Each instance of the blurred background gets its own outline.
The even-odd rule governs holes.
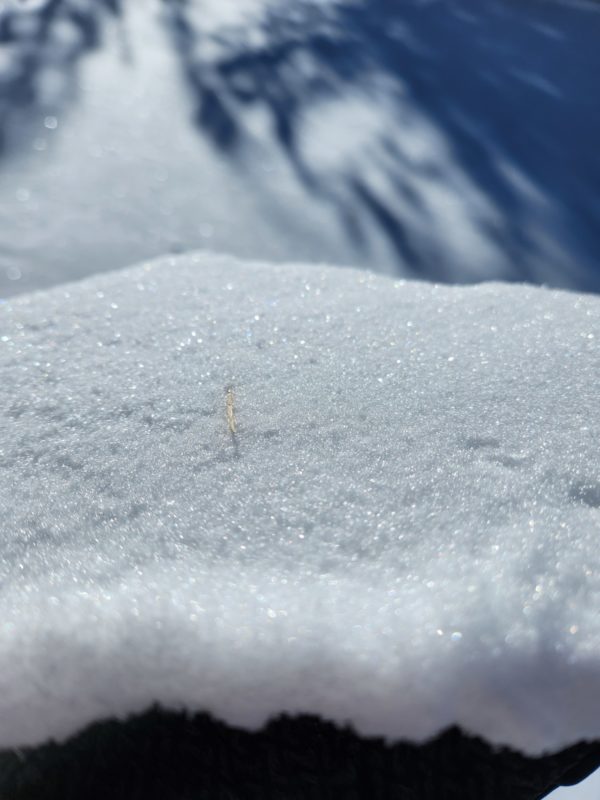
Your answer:
[[[202,248],[258,259],[354,265],[396,275],[458,283],[497,279],[596,291],[600,290],[600,4],[591,0],[198,0],[0,0],[0,297],[46,287],[162,254]]]

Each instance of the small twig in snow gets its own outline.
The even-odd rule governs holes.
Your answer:
[[[228,387],[226,391],[226,413],[229,431],[232,435],[236,434],[237,428],[234,406],[234,393],[232,388]]]

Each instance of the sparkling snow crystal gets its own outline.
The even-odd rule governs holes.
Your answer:
[[[314,712],[368,734],[421,740],[451,724],[534,753],[600,735],[600,490],[599,445],[600,299],[498,283],[460,289],[392,280],[350,270],[244,264],[225,257],[197,255],[168,259],[0,305],[0,747],[15,746],[66,736],[93,720],[143,710],[156,701],[168,707],[210,711],[227,722],[254,727],[280,712]]]

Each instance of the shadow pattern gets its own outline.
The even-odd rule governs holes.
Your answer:
[[[0,157],[3,153],[14,116],[22,118],[28,111],[53,113],[74,99],[77,91],[76,69],[82,56],[101,45],[102,22],[106,14],[117,16],[121,13],[121,0],[95,0],[89,3],[76,0],[50,0],[42,4],[22,0],[0,12]]]
[[[252,32],[225,27],[208,35],[198,22],[205,6],[198,0],[162,0],[164,26],[190,91],[193,123],[221,154],[244,169],[258,140],[249,122],[258,110],[269,122],[269,134],[308,193],[334,212],[355,248],[368,252],[373,229],[386,240],[403,274],[450,282],[487,278],[549,283],[600,292],[600,105],[597,101],[597,77],[600,73],[600,6],[551,0],[351,0],[295,0],[294,5],[270,2]],[[77,97],[76,73],[81,57],[101,44],[104,19],[122,13],[122,0],[50,0],[37,10],[0,12],[0,155],[13,118],[30,109],[50,113]],[[313,143],[337,130],[325,160]],[[344,125],[344,105],[356,101],[363,110]],[[357,146],[344,144],[344,138],[356,138],[355,122],[368,128]],[[342,121],[321,132],[318,120],[337,113]],[[376,121],[360,119],[365,107]]]
[[[504,271],[486,277],[537,282],[536,265],[548,276],[548,262],[556,262],[556,284],[575,284],[582,289],[600,291],[600,104],[595,100],[600,69],[600,7],[533,0],[453,0],[426,2],[415,0],[370,0],[321,4],[298,0],[293,14],[277,5],[265,14],[256,45],[244,43],[245,32],[229,31],[205,43],[194,24],[188,0],[166,0],[168,27],[195,101],[194,122],[219,150],[242,161],[248,133],[244,120],[251,109],[261,108],[270,118],[271,132],[305,186],[335,207],[357,245],[364,244],[364,219],[371,219],[386,236],[404,269],[431,279],[452,280],[456,265],[444,265],[444,254],[430,250],[426,231],[436,225],[436,213],[421,187],[445,188],[450,203],[461,204],[462,184],[444,171],[444,160],[433,151],[421,159],[408,157],[403,139],[410,134],[411,116],[427,121],[420,134],[436,131],[452,162],[493,210],[478,216],[476,195],[468,210],[473,225],[490,247],[504,254]],[[372,138],[370,150],[332,175],[305,152],[301,143],[306,119],[330,103],[360,91],[384,105],[386,123]]]

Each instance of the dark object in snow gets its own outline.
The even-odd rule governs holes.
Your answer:
[[[455,727],[422,745],[403,742],[390,747],[382,739],[361,737],[348,728],[339,727],[315,717],[281,717],[254,733],[230,727],[204,714],[193,716],[156,709],[124,721],[98,722],[60,746],[52,743],[23,751],[4,751],[0,756],[0,796],[12,800],[228,800],[364,800],[538,800],[558,786],[579,782],[600,764],[600,743],[581,743],[554,754],[532,759],[507,748],[493,748],[480,738],[468,736]]]

